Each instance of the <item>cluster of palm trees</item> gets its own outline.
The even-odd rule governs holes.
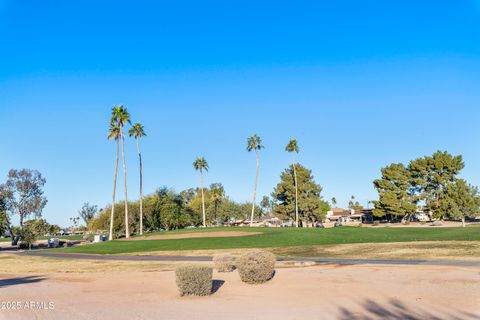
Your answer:
[[[124,144],[125,140],[124,129],[127,124],[131,126],[128,132],[129,136],[135,138],[139,161],[139,173],[140,209],[139,234],[143,235],[143,192],[142,157],[140,149],[140,139],[146,135],[143,126],[139,123],[131,124],[130,115],[127,110],[122,104],[112,108],[108,138],[110,140],[114,140],[116,145],[116,154],[114,176],[114,182],[112,198],[112,203],[109,234],[109,240],[113,240],[113,233],[114,213],[120,148],[119,142],[121,142],[121,151],[124,180],[125,231],[125,237],[130,238],[128,208],[127,177],[125,155],[125,148]],[[264,147],[262,140],[256,133],[247,139],[247,152],[255,151],[256,167],[256,171],[250,220],[250,226],[252,226],[254,217],[257,189],[259,177],[259,153]],[[202,217],[203,227],[206,227],[205,197],[204,194],[204,172],[208,172],[209,166],[204,157],[197,157],[193,164],[194,169],[200,172],[200,188],[202,200]],[[298,144],[296,139],[291,139],[287,145],[285,151],[292,153],[292,164],[294,173],[295,195],[295,221],[297,228],[299,224],[298,207],[298,187],[296,171],[296,164],[294,154],[299,152]]]
[[[257,189],[259,177],[259,151],[265,148],[262,142],[262,140],[256,133],[247,139],[247,152],[255,151],[256,165],[256,172],[253,193],[252,207],[250,219],[250,226],[253,226],[253,221],[255,208]],[[299,153],[300,149],[296,139],[291,139],[285,148],[285,151],[292,153],[292,163],[294,176],[295,194],[295,222],[297,228],[299,225],[298,202],[298,184],[296,170],[295,153]],[[208,164],[204,157],[197,157],[193,164],[194,169],[200,172],[200,185],[202,200],[203,227],[206,227],[205,200],[204,197],[204,182],[203,171],[208,172]]]
[[[127,176],[125,156],[125,148],[124,143],[125,139],[123,130],[126,125],[131,125],[129,130],[128,133],[130,137],[134,136],[136,141],[137,150],[139,158],[140,180],[140,234],[143,234],[143,205],[142,200],[143,196],[142,191],[142,160],[140,148],[140,138],[146,135],[143,126],[139,123],[131,124],[130,115],[127,110],[123,105],[119,105],[112,108],[108,138],[115,141],[116,147],[116,155],[114,177],[114,183],[112,199],[112,203],[109,234],[109,240],[113,240],[113,232],[114,212],[116,191],[119,156],[119,140],[121,143],[121,150],[124,179],[124,194],[125,216],[125,237],[130,238],[129,226],[128,205],[127,182]]]

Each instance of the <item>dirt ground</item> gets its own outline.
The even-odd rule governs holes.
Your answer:
[[[135,271],[117,272],[57,274],[0,274],[0,300],[4,302],[15,301],[25,302],[30,301],[42,302],[46,310],[0,310],[0,319],[209,319],[259,319],[264,320],[277,319],[480,319],[480,270],[476,268],[411,266],[382,266],[372,265],[354,266],[323,265],[303,268],[278,268],[274,279],[264,285],[248,285],[241,282],[237,273],[214,273],[216,292],[210,297],[178,297],[173,271],[139,272]]]
[[[187,233],[173,234],[163,235],[143,236],[129,238],[128,240],[155,240],[176,239],[199,238],[204,238],[227,237],[235,237],[252,235],[259,234],[259,232],[230,231],[220,231],[216,232],[205,232]]]

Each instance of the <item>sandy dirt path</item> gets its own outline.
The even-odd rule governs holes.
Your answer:
[[[217,285],[221,284],[216,293],[209,297],[200,298],[190,297],[182,298],[178,296],[173,271],[155,272],[127,272],[35,275],[29,274],[0,274],[0,301],[36,301],[53,302],[53,310],[22,311],[0,310],[0,319],[197,319],[243,319],[275,320],[284,319],[480,319],[480,269],[472,268],[427,266],[374,266],[368,265],[352,266],[325,265],[302,268],[279,268],[274,279],[265,285],[249,285],[241,283],[237,273],[214,273]]]

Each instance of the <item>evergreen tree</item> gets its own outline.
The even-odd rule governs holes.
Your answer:
[[[480,198],[478,188],[468,184],[464,179],[459,179],[454,183],[448,184],[443,195],[443,200],[441,203],[442,211],[447,212],[448,218],[455,219],[460,219],[462,222],[462,226],[465,227],[465,217],[475,217],[480,211]]]
[[[409,172],[410,170],[412,187],[416,195],[415,201],[422,201],[425,205],[426,210],[431,211],[436,218],[442,218],[448,216],[448,206],[444,203],[442,203],[449,185],[455,184],[458,179],[457,176],[464,167],[464,163],[461,155],[453,156],[447,152],[437,151],[432,156],[428,156],[411,161],[408,168]]]
[[[402,163],[395,163],[381,169],[382,178],[374,181],[373,183],[379,194],[379,201],[373,201],[375,208],[373,212],[375,216],[382,217],[387,214],[402,218],[408,214],[413,214],[416,210],[416,206],[410,193],[411,185],[411,176],[409,171]]]
[[[325,217],[326,213],[329,209],[328,203],[322,199],[321,194],[322,189],[320,185],[316,184],[310,170],[297,163],[296,168],[298,187],[298,214],[303,226],[306,226],[308,222],[313,222],[320,221]],[[285,219],[289,218],[295,221],[295,194],[295,183],[293,165],[290,165],[281,175],[281,180],[275,188],[272,197],[274,201],[273,213],[281,219]]]

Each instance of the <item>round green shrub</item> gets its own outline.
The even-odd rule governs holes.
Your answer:
[[[210,295],[212,291],[212,277],[213,271],[212,267],[207,266],[195,265],[178,266],[175,271],[176,277],[176,283],[179,290],[181,296],[189,295],[202,296]]]
[[[240,256],[237,260],[236,266],[238,270],[241,280],[244,282],[252,284],[263,283],[269,280],[274,276],[275,270],[275,263],[276,259],[274,255],[268,251],[262,250],[252,250]]]
[[[235,269],[234,264],[234,260],[233,256],[227,253],[228,254],[218,254],[213,257],[214,267],[218,272],[231,272]]]

